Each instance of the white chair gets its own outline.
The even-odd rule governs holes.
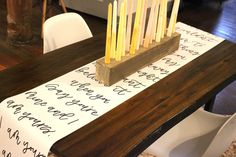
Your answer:
[[[228,148],[229,144],[233,141],[231,140],[236,138],[236,113],[235,113],[227,120],[219,130],[205,152],[202,156],[203,157],[217,157],[221,155],[227,148]]]
[[[236,114],[230,118],[230,116],[226,116],[212,113],[205,111],[202,109],[198,109],[198,110],[186,118],[175,126],[162,136],[149,147],[144,151],[157,156],[158,157],[202,157],[203,153],[205,157],[216,157],[223,153],[233,140],[236,135]],[[220,144],[216,143],[220,141],[217,135],[220,135],[220,139],[224,139],[226,141]],[[213,151],[214,149],[218,149],[220,151]],[[223,127],[227,125],[229,127]]]
[[[43,25],[45,21],[46,16],[47,4],[47,0],[43,0],[43,5],[42,9],[43,7],[42,12],[42,25],[41,36],[43,39]],[[60,0],[61,5],[64,12],[66,13],[67,11],[64,0]]]
[[[43,48],[43,52],[46,53],[53,50],[63,47],[76,42],[84,40],[93,36],[88,26],[84,20],[79,14],[75,13],[64,13],[52,17],[46,20],[44,24],[44,31]]]

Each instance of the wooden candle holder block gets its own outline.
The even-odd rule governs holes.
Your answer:
[[[126,56],[122,57],[122,60],[118,62],[113,59],[112,58],[111,63],[107,64],[105,64],[104,59],[104,57],[97,60],[96,63],[96,78],[105,85],[109,86],[117,82],[144,67],[172,53],[176,50],[178,49],[180,40],[180,34],[176,33],[175,33],[170,37],[165,37],[158,43],[154,42],[150,44],[148,48],[141,47],[134,55],[126,54]]]

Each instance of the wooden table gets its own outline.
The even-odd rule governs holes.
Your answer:
[[[68,157],[73,157],[84,156],[88,157],[97,156],[105,157],[122,156],[134,156],[140,153],[154,141],[169,129],[196,110],[213,96],[236,78],[236,45],[227,41],[225,41],[214,48],[153,85],[92,122],[54,144],[51,150],[59,156]],[[30,89],[64,74],[103,56],[104,52],[105,36],[101,35],[54,51],[33,60],[28,61],[6,70],[0,73],[0,102],[6,98]]]

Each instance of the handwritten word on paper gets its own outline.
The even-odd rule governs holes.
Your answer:
[[[182,23],[178,23],[176,29],[181,35],[180,48],[175,52],[144,68],[139,70],[130,76],[109,87],[106,87],[95,79],[95,67],[94,62],[79,68],[62,76],[24,93],[11,97],[3,101],[0,106],[0,157],[46,157],[53,143],[87,124],[143,90],[181,67],[209,50],[224,40],[222,39]]]

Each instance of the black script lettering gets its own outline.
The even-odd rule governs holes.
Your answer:
[[[67,120],[69,118],[74,116],[76,114],[72,113],[63,113],[60,111],[51,106],[52,107],[48,107],[48,111],[49,113],[53,113],[53,116],[58,117],[59,117],[59,120]]]
[[[80,68],[74,71],[78,73],[83,73],[84,75],[88,75],[89,73],[90,72],[86,72],[91,68],[87,67],[84,67]]]
[[[156,82],[160,80],[160,78],[154,74],[149,74],[146,72],[138,71],[139,77],[144,77],[148,80],[150,80],[154,82]]]
[[[47,102],[44,102],[43,100],[36,97],[37,93],[38,92],[34,92],[28,91],[30,92],[26,92],[25,95],[29,95],[25,98],[31,100],[35,101],[34,102],[34,105],[45,106],[47,105]]]
[[[66,124],[70,125],[71,125],[71,124],[76,122],[80,120],[78,119],[72,121]]]
[[[85,76],[87,77],[85,78],[88,78],[97,82],[100,84],[102,83],[96,79],[96,73],[92,73],[88,72],[89,68],[90,67],[83,67],[77,70],[75,70],[75,72],[80,73],[81,73]],[[95,64],[95,63],[96,62],[92,63]]]
[[[48,84],[44,86],[49,90],[47,91],[54,91],[57,97],[57,99],[72,98],[74,97],[70,96],[70,94],[64,92],[63,90],[59,89],[57,88],[59,88],[59,84]]]
[[[72,86],[76,86],[78,88],[75,90],[80,91],[82,91],[86,93],[87,96],[91,96],[93,92],[94,93],[95,92],[87,87],[91,85],[90,83],[79,83],[78,81],[74,80],[73,79],[70,85]]]
[[[92,84],[88,83],[79,83],[78,81],[74,80],[72,80],[70,85],[73,86],[77,87],[77,89],[75,90],[85,92],[85,95],[89,96],[89,99],[92,100],[102,100],[104,104],[105,103],[109,103],[111,101],[103,96],[104,95],[98,94],[94,94],[94,90],[93,90],[88,87]]]
[[[191,32],[190,35],[201,39],[202,40],[210,42],[214,42],[217,41],[213,38],[206,36],[203,34],[199,34],[199,32]]]
[[[218,41],[214,39],[214,38],[206,36],[203,34],[200,33],[202,32],[193,32],[189,30],[185,30],[184,28],[176,27],[176,31],[179,32],[179,31],[184,32],[189,35],[193,36],[197,38],[200,38],[202,40],[211,42]]]
[[[176,27],[176,31],[178,32],[179,31],[187,33],[185,34],[190,34],[191,32],[191,31],[183,29],[184,28]]]
[[[90,100],[102,100],[104,104],[105,102],[106,104],[110,102],[110,99],[105,98],[103,95],[99,94],[92,96],[89,97]]]
[[[179,46],[180,49],[189,53],[193,55],[199,55],[199,52],[189,49],[189,47],[185,45],[181,44]]]
[[[21,142],[19,135],[19,130],[17,130],[12,133],[12,129],[10,128],[7,129],[9,139],[13,139],[13,137],[16,141],[16,143],[18,146]]]
[[[75,100],[75,99],[71,101],[65,103],[66,106],[72,106],[76,105],[76,106],[80,107],[80,110],[86,112],[87,112],[94,116],[98,116],[98,111],[93,108],[93,106],[91,106],[85,105],[80,102],[80,100]]]
[[[7,101],[7,108],[10,108],[15,109],[14,114],[16,114],[21,113],[21,109],[25,106],[21,104],[14,104],[16,103],[12,100],[8,100],[10,101]]]
[[[140,82],[136,80],[132,79],[131,80],[127,78],[123,79],[123,82],[129,84],[127,85],[134,88],[138,88],[145,87],[145,85]]]
[[[173,62],[171,58],[162,58],[164,59],[161,59],[165,61],[165,65],[166,64],[169,66],[179,66],[178,62],[174,61]]]
[[[117,86],[112,90],[119,95],[126,95],[124,94],[129,93],[132,91],[128,91],[130,90],[124,88],[120,86]]]
[[[34,116],[29,116],[32,114],[30,113],[25,112],[22,114],[23,115],[19,117],[18,120],[19,121],[26,119],[27,120],[32,121],[32,122],[31,126],[34,127],[39,128],[39,130],[41,130],[43,134],[47,134],[55,132],[56,131],[51,129],[53,128],[49,126],[44,123],[40,120],[37,120],[39,119],[32,117]]]
[[[191,41],[194,43],[193,46],[197,47],[201,47],[206,45],[197,41]]]
[[[179,40],[185,43],[190,43],[188,39],[186,38],[182,38]]]
[[[186,60],[186,56],[185,56],[178,54],[175,53],[173,54],[172,55],[177,57],[183,60]]]
[[[201,47],[206,45],[197,41],[192,41],[186,38],[182,38],[180,39],[183,43],[187,43],[185,45],[190,43],[191,44],[196,47]]]
[[[29,142],[24,141],[23,144],[24,147],[22,151],[25,155],[28,151],[32,152],[34,157],[46,157],[43,153],[42,155],[40,151],[39,153],[38,150],[30,146],[29,147]]]
[[[12,157],[11,152],[6,152],[6,150],[2,150],[2,153],[3,157],[11,157],[11,155]]]
[[[154,64],[151,64],[147,67],[149,67],[156,71],[160,71],[160,74],[165,74],[166,75],[170,72],[168,70],[158,66],[152,65]]]

